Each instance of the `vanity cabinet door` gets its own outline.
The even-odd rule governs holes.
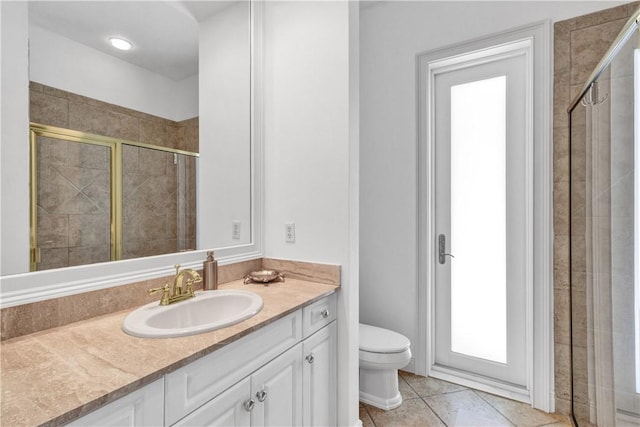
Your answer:
[[[69,426],[129,426],[133,427],[144,426],[160,426],[164,424],[164,413],[163,409],[164,401],[164,380],[160,379],[115,401],[110,403],[91,413],[70,423]]]
[[[251,407],[256,403],[250,403],[251,385],[250,378],[246,378],[235,385],[176,423],[175,426],[230,426],[237,427],[250,425],[250,413]]]
[[[303,342],[303,426],[335,426],[337,421],[336,410],[337,379],[336,322],[334,321],[326,327],[317,332]]]
[[[251,412],[251,426],[302,426],[302,344],[298,344],[253,374],[251,380],[252,398],[255,402],[255,406]]]
[[[170,426],[197,409],[244,378],[248,376],[289,348],[301,341],[301,312],[299,310],[269,325],[219,349],[165,376],[166,386],[165,422]]]

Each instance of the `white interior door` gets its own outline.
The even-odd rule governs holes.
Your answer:
[[[435,154],[435,214],[436,256],[434,299],[434,365],[469,375],[491,379],[521,387],[527,385],[527,311],[526,307],[528,182],[527,175],[527,106],[526,61],[524,55],[513,55],[464,65],[436,74],[434,92]]]

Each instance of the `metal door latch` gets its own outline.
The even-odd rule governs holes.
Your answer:
[[[453,258],[455,256],[449,253],[446,253],[446,237],[444,234],[440,234],[438,238],[438,243],[439,263],[441,264],[445,264],[446,260],[446,256],[449,256]]]

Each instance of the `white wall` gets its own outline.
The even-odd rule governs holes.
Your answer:
[[[200,120],[200,156],[208,162],[199,164],[198,207],[198,248],[216,248],[249,243],[251,235],[251,100],[250,84],[251,72],[249,31],[250,27],[249,2],[239,2],[233,6],[225,9],[199,25],[200,50],[199,54],[200,96],[200,114],[208,120]],[[232,240],[232,221],[241,221],[241,240]]]
[[[29,265],[29,148],[27,135],[29,131],[28,114],[28,33],[27,29],[28,15],[26,2],[0,2],[0,38],[2,57],[0,67],[0,110],[0,272],[0,276],[28,271]]]
[[[342,268],[338,313],[339,339],[338,419],[340,425],[355,425],[358,419],[357,348],[358,289],[357,270],[357,218],[350,218],[350,212],[357,212],[357,175],[349,175],[357,170],[357,131],[350,128],[350,100],[357,102],[357,97],[350,90],[350,54],[357,54],[357,34],[350,34],[350,26],[357,28],[357,10],[346,1],[268,2],[265,6],[265,256],[271,257],[340,264]],[[296,222],[296,243],[285,243],[285,226],[286,222]]]
[[[615,6],[624,2],[551,2],[533,1],[475,2],[414,1],[410,2],[381,2],[361,10],[360,35],[360,139],[361,199],[360,214],[360,315],[362,322],[392,329],[401,332],[413,342],[417,342],[417,231],[416,98],[416,54],[548,19],[556,21]],[[547,107],[551,117],[552,105]]]
[[[198,116],[198,76],[190,77],[181,81],[175,81],[140,67],[133,65],[30,23],[29,27],[30,51],[29,73],[31,80],[40,83],[117,105],[176,121],[180,121]]]

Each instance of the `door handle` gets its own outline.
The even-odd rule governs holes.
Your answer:
[[[449,256],[453,258],[455,256],[449,253],[446,253],[446,237],[444,234],[440,234],[438,238],[438,243],[439,263],[441,264],[445,264],[446,260],[446,256]]]

